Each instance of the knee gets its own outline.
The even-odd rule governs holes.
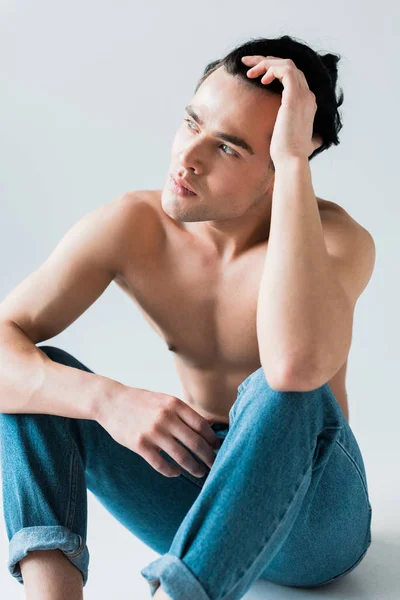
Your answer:
[[[272,390],[267,381],[262,367],[253,372],[239,385],[238,389],[239,395],[243,391],[250,385],[256,384],[258,386],[266,386]]]
[[[266,397],[270,394],[280,394],[270,386],[267,381],[262,366],[260,368],[251,373],[238,387],[238,394],[235,402],[232,406],[229,412],[229,417],[232,421],[240,405],[241,410],[246,406],[250,407],[255,410],[256,413],[259,414],[260,407],[256,407],[257,402],[260,401],[262,405],[266,405]]]
[[[316,412],[318,408],[323,407],[326,414],[335,423],[340,421],[341,411],[337,404],[333,399],[327,384],[315,389],[307,391],[281,391],[271,387],[265,376],[264,369],[260,367],[248,376],[238,387],[238,395],[230,410],[229,415],[231,421],[244,413],[252,419],[257,420],[267,413],[272,419],[272,413],[296,413],[310,411]]]

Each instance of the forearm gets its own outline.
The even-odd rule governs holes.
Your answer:
[[[75,418],[96,419],[100,402],[111,394],[113,389],[122,384],[111,379],[58,363],[47,357],[16,324],[8,322],[0,322],[0,413],[32,413],[49,414]]]
[[[332,276],[318,205],[313,188],[310,168],[307,160],[293,159],[276,166],[272,205],[270,232],[265,262],[260,285],[257,309],[257,332],[261,361],[267,372],[275,374],[275,380],[283,379],[285,373],[300,373],[304,380],[312,378],[318,371],[318,349],[321,344],[320,339],[324,331],[324,325],[335,312],[335,304],[340,305],[342,292]]]

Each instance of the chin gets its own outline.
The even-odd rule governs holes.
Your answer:
[[[161,197],[161,206],[164,212],[171,218],[175,220],[179,220],[179,216],[181,212],[178,199],[174,198],[167,190],[163,190]]]
[[[200,219],[198,214],[202,208],[197,205],[186,204],[186,199],[176,196],[167,190],[164,189],[161,195],[161,206],[164,212],[173,220],[183,222],[195,222],[204,219]]]
[[[162,208],[165,214],[166,214],[172,219],[179,222],[197,222],[205,219],[199,219],[197,215],[194,214],[194,211],[188,210],[184,210],[180,207],[169,202],[165,204],[162,204]]]

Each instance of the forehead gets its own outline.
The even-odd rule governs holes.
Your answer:
[[[241,136],[248,140],[255,150],[263,151],[272,134],[275,121],[281,102],[281,95],[269,93],[245,82],[237,76],[230,75],[224,68],[220,67],[210,75],[200,86],[190,103],[205,122],[205,127],[210,130],[221,130]]]

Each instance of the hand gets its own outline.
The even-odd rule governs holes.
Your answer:
[[[96,419],[110,434],[117,442],[142,456],[155,470],[168,477],[180,476],[181,471],[167,462],[160,454],[160,448],[164,451],[186,470],[201,478],[205,473],[204,467],[178,442],[181,442],[211,468],[215,457],[212,446],[219,447],[219,439],[208,421],[184,402],[176,397],[139,388],[134,388],[118,383],[99,408]]]
[[[308,158],[322,143],[322,138],[318,136],[312,136],[314,118],[317,109],[316,96],[309,88],[304,73],[296,67],[295,63],[290,59],[284,59],[276,57],[255,55],[242,57],[242,62],[251,67],[247,72],[248,77],[263,75],[261,82],[268,85],[275,78],[279,79],[284,87],[282,94],[282,99],[275,123],[270,148],[270,154],[274,164],[283,158],[292,157]]]

